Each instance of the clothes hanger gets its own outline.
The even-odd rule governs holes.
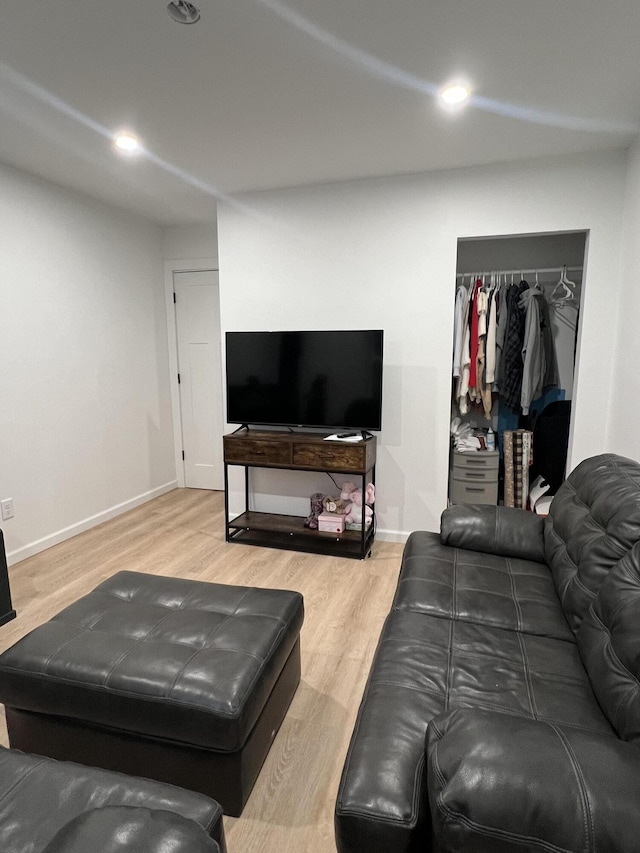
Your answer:
[[[563,284],[571,291],[571,295],[575,298],[576,294],[576,283],[568,279],[567,274],[567,269],[566,264],[563,268],[562,277]]]
[[[576,286],[574,282],[569,280],[566,273],[566,264],[561,269],[561,274],[559,280],[551,294],[550,300],[554,305],[559,306],[574,301],[576,297],[575,290]]]

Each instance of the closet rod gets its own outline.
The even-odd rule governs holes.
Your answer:
[[[564,269],[567,273],[574,272],[583,272],[583,266],[569,266],[565,267],[544,268],[530,269],[524,269],[520,268],[508,270],[504,270],[474,271],[461,273],[457,273],[455,277],[474,276],[486,276],[494,274],[499,275],[518,275],[547,274],[556,273],[560,275]]]

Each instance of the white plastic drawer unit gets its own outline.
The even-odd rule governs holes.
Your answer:
[[[467,452],[453,451],[449,485],[449,499],[452,504],[465,503],[489,504],[496,505],[498,500],[498,485],[499,451],[473,451]]]

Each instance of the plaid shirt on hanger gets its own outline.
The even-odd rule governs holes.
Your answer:
[[[506,406],[514,412],[519,412],[521,408],[521,398],[523,367],[522,351],[524,340],[526,309],[520,303],[521,294],[530,286],[523,279],[520,284],[509,287],[506,298],[507,316],[507,322],[503,355],[504,363],[501,387],[501,396]]]

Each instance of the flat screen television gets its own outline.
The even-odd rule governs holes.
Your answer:
[[[345,331],[292,331],[226,332],[226,369],[227,421],[231,423],[273,426],[307,427],[332,430],[340,429],[381,430],[383,339],[383,330],[349,330]]]

